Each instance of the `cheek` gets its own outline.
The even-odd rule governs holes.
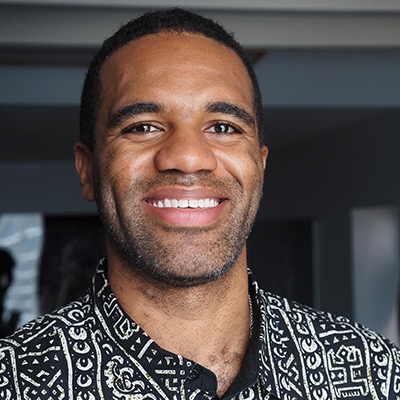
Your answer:
[[[245,189],[251,191],[257,186],[262,186],[263,178],[263,166],[262,159],[260,155],[260,151],[250,148],[242,149],[236,148],[231,148],[219,153],[218,157],[223,169],[231,175]]]
[[[103,152],[100,163],[101,167],[99,171],[99,189],[104,202],[109,204],[116,208],[118,204],[131,208],[135,205],[137,206],[141,197],[142,193],[148,189],[149,182],[153,180],[155,175],[153,157],[151,151],[138,151],[125,142],[116,146],[110,146]]]
[[[95,164],[95,179],[96,197],[104,204],[114,204],[114,194],[120,183],[120,179],[123,174],[119,176],[118,172],[119,168],[118,161],[114,153],[104,151],[96,157]]]
[[[119,162],[127,167],[131,167],[140,172],[141,172],[150,168],[154,168],[154,162],[155,156],[158,150],[158,147],[151,143],[135,143],[129,140],[125,140],[120,142],[115,152],[118,156],[117,157]]]
[[[107,178],[112,179],[114,183],[122,184],[125,182],[131,182],[141,176],[146,175],[151,169],[153,164],[151,155],[147,152],[140,152],[128,145],[124,146],[110,146],[103,155],[101,160],[102,166],[102,170]]]

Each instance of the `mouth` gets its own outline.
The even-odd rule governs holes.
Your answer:
[[[214,191],[202,188],[194,189],[185,189],[173,188],[164,188],[150,194],[143,199],[147,212],[160,222],[168,226],[189,226],[194,227],[209,226],[217,221],[225,212],[226,205],[229,199]]]
[[[226,200],[222,198],[212,198],[190,199],[171,199],[165,198],[167,199],[145,199],[146,202],[154,207],[161,208],[186,209],[203,209],[212,208],[216,207]]]

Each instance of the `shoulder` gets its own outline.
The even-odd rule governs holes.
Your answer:
[[[88,294],[86,296],[48,314],[41,316],[19,328],[15,333],[8,337],[0,340],[0,350],[6,347],[25,348],[35,345],[39,342],[43,343],[54,337],[54,335],[58,332],[86,326],[90,323],[90,316],[91,302]]]
[[[264,312],[269,320],[278,319],[288,326],[294,328],[293,335],[301,337],[302,334],[312,337],[318,337],[324,346],[329,347],[334,344],[343,343],[347,341],[350,343],[358,339],[363,343],[368,342],[380,342],[385,343],[385,346],[398,350],[394,344],[378,333],[346,317],[319,310],[282,297],[281,296],[265,292],[260,289],[262,295],[264,306]]]
[[[88,295],[80,300],[71,303],[49,314],[40,317],[23,326],[12,335],[0,341],[0,376],[1,388],[9,397],[5,398],[19,398],[22,388],[32,390],[31,395],[35,395],[34,388],[56,383],[54,390],[62,391],[65,384],[63,370],[67,368],[70,362],[69,351],[71,337],[87,336],[92,329],[93,319],[90,315],[91,303],[90,296]]]
[[[312,308],[260,290],[263,306],[262,312],[265,325],[265,337],[269,345],[278,348],[281,340],[289,350],[288,352],[295,356],[306,380],[311,380],[310,387],[317,384],[319,377],[329,384],[330,390],[334,390],[339,397],[364,396],[369,393],[379,399],[400,398],[400,351],[393,343],[378,333],[345,317],[335,315]]]

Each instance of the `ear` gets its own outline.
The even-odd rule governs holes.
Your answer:
[[[263,168],[265,171],[266,165],[266,163],[268,155],[269,150],[268,149],[265,145],[262,145],[260,149],[261,153],[261,156],[263,164]]]
[[[89,147],[81,142],[77,142],[74,147],[75,159],[75,165],[79,176],[81,187],[81,191],[84,198],[89,201],[94,201],[95,199],[93,180],[93,156],[92,152]]]

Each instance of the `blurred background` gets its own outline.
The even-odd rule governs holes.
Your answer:
[[[89,283],[98,259],[104,254],[102,236],[94,206],[81,199],[78,179],[74,170],[72,147],[78,136],[79,99],[86,68],[102,41],[128,20],[154,8],[178,5],[214,18],[235,34],[251,56],[260,82],[266,117],[266,143],[270,149],[263,202],[249,245],[249,264],[262,287],[316,307],[352,318],[384,334],[399,345],[398,322],[399,244],[400,164],[400,2],[396,0],[245,0],[114,0],[9,0],[0,2],[0,271],[0,300],[4,300],[0,336],[9,333],[17,326],[82,294]]]

